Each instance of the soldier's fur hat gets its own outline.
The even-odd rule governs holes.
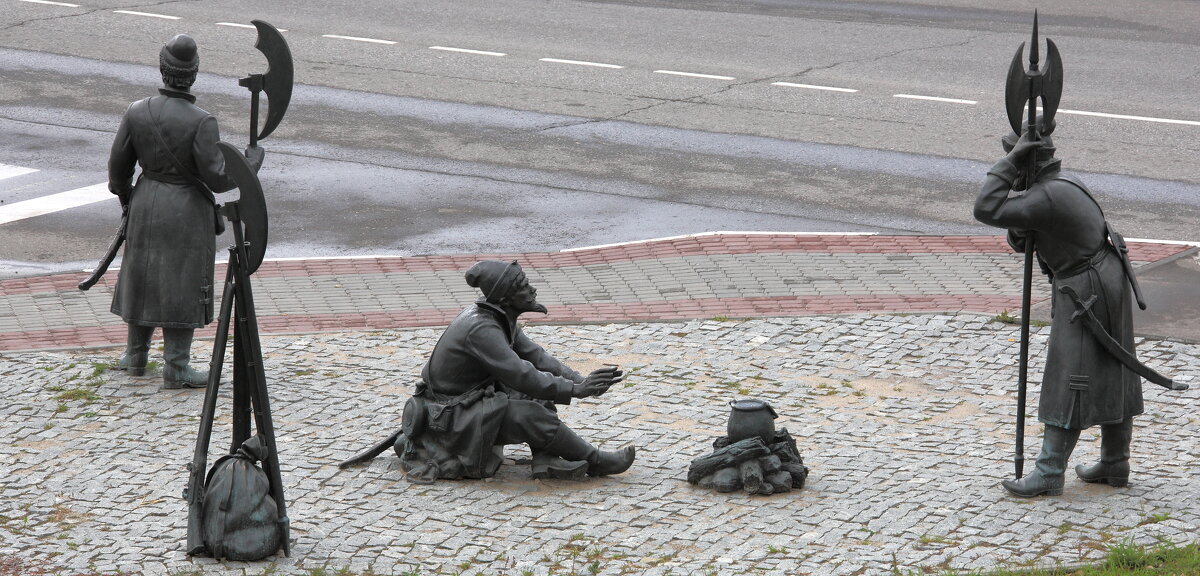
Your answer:
[[[197,44],[191,37],[185,34],[176,35],[160,49],[160,70],[164,84],[170,86],[178,88],[188,88],[194,83],[198,70],[199,59]]]

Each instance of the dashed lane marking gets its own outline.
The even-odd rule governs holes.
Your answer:
[[[181,17],[167,15],[154,13],[122,10],[114,10],[115,13],[130,15],[149,17],[172,20],[180,20]]]
[[[1060,109],[1059,113],[1111,119],[1193,126],[1200,126],[1200,121],[1064,109]],[[896,98],[900,98],[958,104],[977,105],[978,101],[965,99],[908,94],[892,94]],[[776,86],[848,93],[857,93],[857,89],[787,82],[772,82]],[[542,57],[539,61],[623,70],[624,66],[597,62]],[[654,70],[655,73],[687,77],[720,80],[734,80],[737,78],[726,76],[670,70]],[[442,46],[430,46],[428,49],[499,57],[509,55],[501,52]],[[324,38],[339,39],[361,42],[394,45],[398,42],[388,40],[328,34]],[[128,10],[114,10],[113,13],[173,20],[181,20],[178,16]],[[18,0],[27,3],[77,8],[78,4],[48,0]],[[227,22],[217,22],[216,25],[246,28],[254,28],[251,25]]]
[[[778,86],[800,88],[848,93],[855,93],[859,90],[853,89],[827,86],[782,82],[773,82],[772,85]]]
[[[506,53],[480,50],[451,47],[441,46],[430,46],[429,49],[434,50],[446,51],[491,56],[501,57],[507,55]]]
[[[558,252],[566,253],[595,250],[626,246],[630,246],[679,240],[735,235],[756,236],[878,236],[878,232],[781,232],[759,231],[711,231],[709,232],[696,233],[651,239],[630,241],[563,249]]]
[[[68,7],[78,8],[80,6],[77,4],[68,3],[62,2],[58,2],[47,0],[19,0],[25,2],[38,4],[59,6]]]
[[[15,203],[0,205],[0,225],[16,221],[69,209],[111,199],[115,200],[117,197],[109,192],[107,183],[101,183],[85,187]]]
[[[655,70],[654,73],[700,78],[708,79],[727,80],[734,80],[737,78],[725,76],[705,74],[668,70]]]
[[[622,69],[624,66],[612,64],[593,62],[563,59],[549,58],[542,58],[538,61],[546,62],[567,64],[615,69]]]
[[[257,29],[254,25],[240,23],[224,22],[217,22],[216,25],[231,27],[245,28],[250,29]],[[278,28],[278,32],[286,32],[287,29]]]
[[[973,105],[977,104],[978,101],[961,99],[919,95],[905,94],[894,94],[893,97],[900,98],[920,100],[940,102],[960,104]]]
[[[0,163],[0,180],[1,180],[36,172],[39,170],[25,167],[4,164]]]
[[[397,42],[388,40],[369,38],[349,36],[325,34],[321,37],[328,38],[346,40],[352,41],[390,45],[396,44]]]
[[[1175,119],[1151,117],[1128,115],[1083,111],[1077,110],[1059,109],[1058,113],[1089,116],[1113,119],[1119,119],[1174,124],[1196,126],[1200,126],[1200,121],[1196,121]]]

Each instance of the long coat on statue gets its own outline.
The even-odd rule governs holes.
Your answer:
[[[1109,243],[1107,223],[1100,208],[1080,180],[1058,172],[1056,160],[1046,166],[1027,191],[1011,191],[1019,170],[1007,159],[1003,159],[990,170],[974,207],[975,218],[986,224],[1010,229],[1010,240],[1014,238],[1012,230],[1033,232],[1037,255],[1052,284],[1052,320],[1039,407],[1039,420],[1046,424],[1075,430],[1103,424],[1114,424],[1144,412],[1140,378],[1101,347],[1080,320],[1070,322],[1076,308],[1068,296],[1059,292],[1061,286],[1071,286],[1084,301],[1095,295],[1094,314],[1118,343],[1132,353],[1134,348],[1130,283],[1115,248]]]
[[[223,158],[216,144],[219,139],[217,120],[193,103],[196,98],[187,92],[161,88],[161,95],[132,103],[124,115],[111,150],[109,162],[109,189],[129,204],[126,242],[111,311],[133,325],[179,328],[197,328],[212,322],[215,233],[214,201],[210,193],[192,184],[193,180],[179,172],[154,132],[161,132],[162,140],[182,165],[216,192],[225,192],[237,185],[225,175]],[[138,163],[142,170],[135,186],[130,185]]]
[[[518,324],[508,319],[502,308],[485,301],[480,301],[462,311],[450,324],[436,345],[422,372],[422,381],[404,409],[402,428],[404,433],[396,447],[402,466],[414,481],[430,481],[434,479],[484,478],[493,476],[501,463],[503,446],[497,446],[497,438],[512,400],[536,400],[548,404],[570,404],[574,385],[584,379],[579,373],[564,365],[527,337]],[[552,436],[557,428],[556,421],[552,428],[542,431],[544,436]]]

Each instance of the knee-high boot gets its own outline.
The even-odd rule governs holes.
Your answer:
[[[118,361],[117,367],[121,370],[127,370],[131,376],[144,376],[147,364],[149,344],[154,331],[154,327],[137,325],[129,323],[127,333],[127,343],[125,351]]]
[[[1035,470],[1020,480],[1005,480],[1001,483],[1005,489],[1014,495],[1027,498],[1042,495],[1062,495],[1066,463],[1076,444],[1080,430],[1066,429],[1046,424],[1044,432],[1042,448],[1036,462]]]
[[[1114,487],[1123,487],[1127,485],[1130,471],[1129,467],[1130,445],[1132,437],[1132,416],[1117,424],[1101,425],[1101,458],[1099,462],[1091,466],[1076,465],[1075,470],[1078,476],[1086,482],[1093,483],[1103,482]]]
[[[561,424],[551,442],[541,450],[548,454],[560,457],[568,461],[587,461],[587,475],[592,476],[601,476],[622,473],[630,468],[636,456],[635,447],[629,446],[615,452],[602,451],[581,438],[565,424]]]
[[[190,329],[182,329],[164,328],[164,389],[195,388],[206,388],[208,381],[208,373],[194,370],[189,366],[190,360],[190,352],[194,331]]]

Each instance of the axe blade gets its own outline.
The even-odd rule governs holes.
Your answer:
[[[1028,103],[1030,79],[1026,74],[1023,61],[1024,41],[1018,47],[1011,63],[1006,82],[1005,95],[1006,111],[1010,125],[1014,133],[1020,135],[1024,128],[1026,107]]]
[[[233,226],[244,225],[244,239],[248,244],[246,251],[248,262],[244,263],[247,267],[247,275],[253,274],[263,261],[268,240],[268,221],[265,200],[260,180],[242,152],[224,141],[216,143],[224,158],[226,173],[236,182],[240,192],[237,212],[241,223],[233,222]]]
[[[288,45],[279,31],[273,25],[261,20],[251,20],[259,33],[255,46],[266,57],[268,64],[267,72],[263,74],[263,89],[268,99],[268,110],[267,117],[257,139],[262,139],[270,135],[280,122],[285,114],[291,99],[294,77],[293,59]]]
[[[1047,54],[1045,70],[1042,82],[1043,125],[1049,130],[1059,105],[1063,88],[1063,67],[1060,54],[1054,42],[1049,37],[1046,41],[1047,45]]]

